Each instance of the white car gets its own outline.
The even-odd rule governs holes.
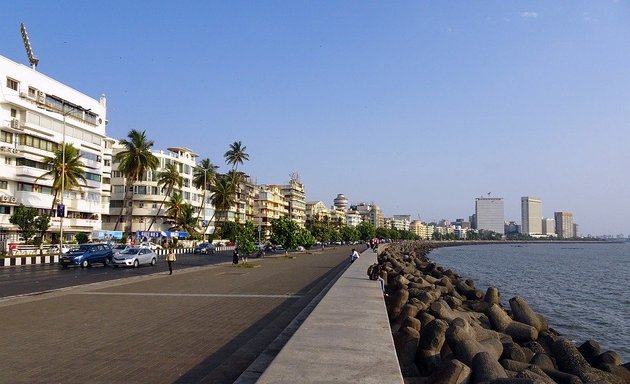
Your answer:
[[[112,259],[112,265],[115,267],[122,266],[126,266],[137,267],[142,264],[147,264],[152,266],[156,265],[158,256],[155,252],[148,248],[137,248],[133,247],[135,248],[130,248],[120,253],[115,255]]]
[[[151,242],[143,242],[138,246],[141,248],[148,248],[154,251],[163,248],[159,245]]]
[[[53,245],[48,248],[48,252],[51,253],[59,253],[59,245],[57,244],[58,245]],[[64,244],[62,248],[62,253],[64,254],[68,252],[71,248],[69,245]]]

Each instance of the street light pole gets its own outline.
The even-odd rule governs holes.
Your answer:
[[[66,141],[66,118],[67,114],[65,110],[66,103],[63,103],[62,106],[63,125],[62,132],[62,164],[61,187],[61,200],[62,214],[60,218],[60,254],[63,255],[63,244],[64,240],[63,225],[63,220],[65,216],[66,212],[64,203],[65,185],[66,161],[65,153]],[[58,211],[59,214],[59,208]]]

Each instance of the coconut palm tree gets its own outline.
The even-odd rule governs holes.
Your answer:
[[[36,179],[36,181],[42,179],[51,177],[53,179],[52,188],[54,195],[51,209],[55,210],[55,206],[58,196],[62,189],[67,191],[80,186],[79,180],[86,182],[84,165],[80,162],[80,156],[79,152],[72,144],[66,143],[65,150],[60,147],[54,151],[53,157],[44,157],[43,162],[51,169]],[[62,187],[62,178],[64,186]],[[65,153],[65,162],[64,160]]]
[[[199,189],[203,188],[202,204],[197,216],[197,222],[201,214],[205,208],[206,198],[206,194],[210,187],[216,183],[217,175],[216,171],[219,167],[214,165],[209,159],[204,159],[193,169],[193,177],[192,182],[193,186]],[[206,225],[204,229],[203,233],[205,233]]]
[[[237,172],[238,165],[242,165],[244,162],[249,160],[249,155],[245,152],[246,148],[241,141],[236,141],[231,144],[228,151],[224,155],[225,160],[227,164],[232,166],[231,172],[229,174],[231,177],[231,181],[234,186],[233,190],[234,190],[235,199],[237,202],[240,198],[240,184],[244,178],[244,174]],[[238,207],[237,205],[237,221],[238,219]]]
[[[118,171],[122,172],[125,178],[125,191],[123,199],[123,205],[114,229],[116,231],[123,215],[123,211],[127,206],[128,194],[131,201],[131,208],[127,212],[129,219],[129,232],[132,228],[133,194],[133,186],[146,171],[151,170],[155,170],[159,164],[159,159],[150,151],[155,142],[146,138],[146,131],[131,130],[126,137],[129,139],[123,139],[118,142],[124,147],[124,150],[115,154],[113,158],[114,162],[118,162]]]
[[[211,198],[211,202],[214,206],[217,213],[217,222],[220,222],[222,218],[225,222],[227,219],[227,213],[231,207],[237,203],[236,196],[236,185],[231,177],[226,175],[218,177],[216,184],[213,189],[213,194]]]
[[[172,193],[175,187],[181,189],[183,184],[183,177],[180,173],[177,167],[174,163],[170,163],[165,166],[164,171],[159,172],[158,177],[158,181],[157,183],[158,187],[162,186],[161,191],[165,194],[164,198],[161,203],[156,214],[153,218],[149,226],[147,231],[150,231],[152,226],[157,219],[166,200]]]
[[[243,146],[241,141],[230,144],[230,148],[224,155],[227,164],[232,165],[232,170],[236,170],[239,164],[243,164],[244,162],[249,160],[249,155],[245,151],[247,147]]]
[[[179,214],[174,223],[173,227],[169,228],[172,230],[175,230],[187,232],[190,236],[197,232],[196,230],[197,224],[197,220],[195,216],[195,210],[193,206],[189,203],[184,203],[181,207]]]
[[[171,197],[170,201],[166,202],[167,210],[166,208],[166,213],[169,219],[172,223],[176,223],[181,214],[183,207],[186,203],[184,201],[182,194],[175,192]]]

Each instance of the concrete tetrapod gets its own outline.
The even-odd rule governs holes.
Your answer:
[[[573,374],[577,376],[585,382],[605,381],[614,384],[623,384],[624,382],[620,377],[604,371],[591,367],[584,357],[580,353],[570,340],[560,339],[551,345],[559,368],[564,372]]]
[[[494,303],[488,310],[486,314],[490,320],[494,330],[505,333],[512,337],[516,341],[530,341],[538,339],[538,332],[536,328],[526,324],[516,321],[509,317],[505,311]]]

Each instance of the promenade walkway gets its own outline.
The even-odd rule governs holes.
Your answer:
[[[0,361],[0,383],[233,383],[268,347],[318,294],[347,267],[348,247],[339,247],[335,250],[318,251],[308,254],[297,254],[292,258],[282,256],[251,260],[257,268],[242,268],[225,265],[192,268],[187,270],[176,269],[172,277],[165,273],[76,287],[33,296],[10,299],[0,301],[0,319],[2,339],[2,357]]]
[[[351,383],[376,384],[386,383],[391,384],[403,382],[392,338],[391,331],[383,297],[378,281],[372,281],[367,278],[366,272],[370,264],[376,262],[376,253],[366,250],[360,258],[349,266],[287,343],[257,382],[260,384],[297,383]]]

